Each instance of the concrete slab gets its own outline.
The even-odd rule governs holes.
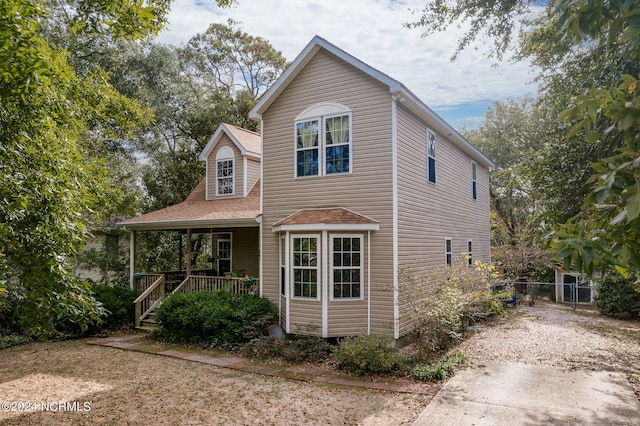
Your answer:
[[[640,425],[640,405],[626,377],[622,373],[579,370],[572,371],[548,366],[503,362],[478,366],[460,371],[446,383],[413,425],[492,425],[565,425],[569,424],[592,425]]]

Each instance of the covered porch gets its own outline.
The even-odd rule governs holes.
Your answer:
[[[260,280],[259,235],[261,217],[259,210],[259,184],[255,187],[247,197],[216,200],[204,200],[204,180],[193,192],[185,202],[123,221],[118,224],[130,232],[130,254],[129,265],[130,287],[139,294],[135,302],[137,328],[161,304],[163,299],[171,293],[225,290],[240,294],[261,294]]]

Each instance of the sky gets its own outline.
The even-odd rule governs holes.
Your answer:
[[[212,0],[173,0],[167,28],[158,35],[158,42],[180,46],[197,34],[205,31],[211,23],[226,23],[230,19],[240,23],[241,28],[250,35],[263,37],[289,61],[293,60],[314,36],[318,35],[369,65],[401,82],[457,130],[478,128],[493,101],[503,101],[511,98],[535,96],[536,87],[532,82],[534,76],[528,63],[507,61],[499,63],[483,54],[487,49],[486,43],[478,43],[462,52],[454,63],[450,61],[462,30],[456,26],[425,38],[419,29],[408,29],[402,25],[418,18],[410,12],[424,5],[425,0],[238,0],[232,8],[221,9]]]

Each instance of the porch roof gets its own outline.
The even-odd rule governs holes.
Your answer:
[[[257,182],[246,197],[215,200],[205,200],[205,180],[203,179],[187,198],[184,202],[119,222],[118,224],[132,230],[173,230],[218,227],[234,227],[259,226],[260,220],[260,181]]]
[[[368,217],[344,208],[335,207],[337,208],[325,208],[303,209],[273,224],[272,228],[273,232],[288,231],[306,231],[329,230],[342,230],[346,231],[359,230],[379,230],[379,222]]]

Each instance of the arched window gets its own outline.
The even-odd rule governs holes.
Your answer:
[[[352,154],[351,110],[343,105],[335,103],[322,103],[308,108],[296,117],[295,128],[295,177],[318,176],[345,173],[350,173],[352,169],[351,152]]]

